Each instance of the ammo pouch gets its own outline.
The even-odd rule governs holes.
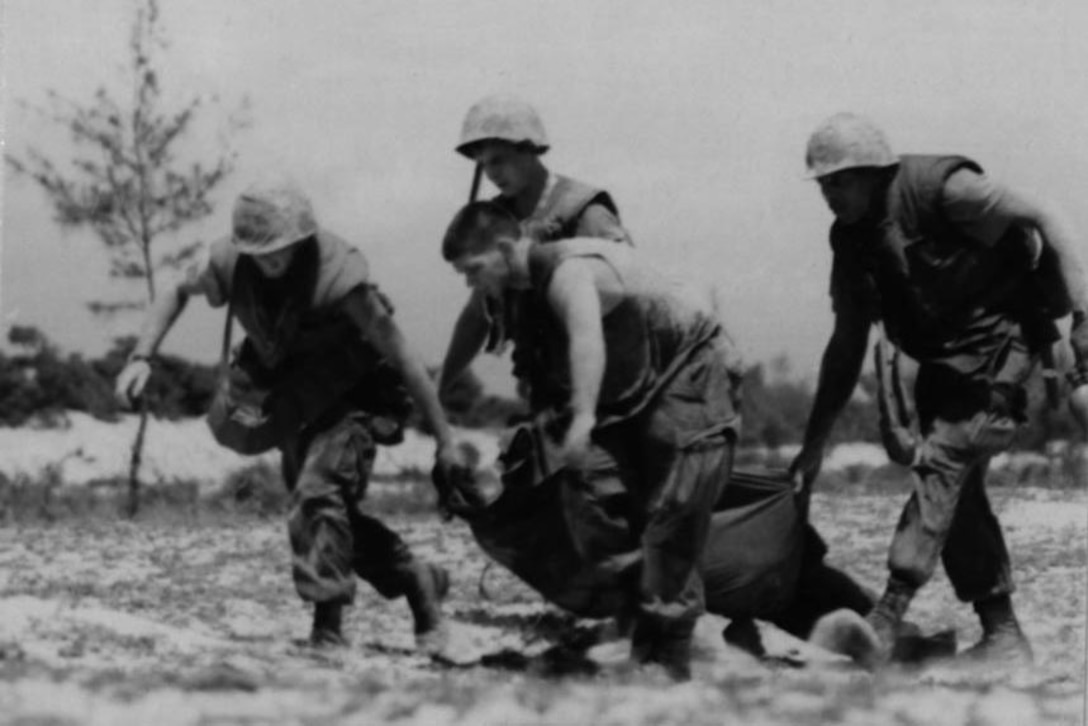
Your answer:
[[[256,455],[267,451],[277,446],[280,440],[280,432],[274,416],[266,408],[270,392],[254,385],[250,377],[238,365],[223,366],[218,379],[217,388],[206,419],[214,437],[220,445],[246,455]]]
[[[271,390],[258,384],[243,367],[230,361],[230,350],[233,316],[233,300],[230,301],[226,316],[220,361],[217,376],[217,386],[206,420],[213,436],[220,445],[245,455],[254,455],[266,452],[280,444],[281,434],[276,418],[268,407]]]

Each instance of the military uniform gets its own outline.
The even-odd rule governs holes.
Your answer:
[[[987,180],[976,163],[961,156],[902,156],[880,210],[866,220],[848,226],[836,221],[830,234],[834,256],[831,290],[835,312],[883,322],[889,338],[920,364],[915,392],[923,440],[915,466],[915,489],[902,514],[891,545],[889,563],[892,577],[916,589],[930,579],[940,557],[960,600],[973,601],[1013,592],[1008,551],[983,485],[990,458],[1009,447],[1019,423],[1025,419],[1026,384],[1042,348],[1059,337],[1031,272],[1041,248],[1031,233],[1004,213],[1000,189]]]
[[[632,521],[641,546],[642,565],[638,575],[638,609],[632,645],[636,659],[671,663],[680,661],[666,652],[673,647],[687,648],[696,619],[704,610],[704,593],[699,567],[713,509],[729,477],[739,421],[735,389],[740,376],[732,344],[719,322],[703,305],[686,298],[682,290],[634,261],[630,248],[603,240],[577,238],[548,244],[534,244],[529,253],[530,296],[540,311],[540,332],[533,342],[534,364],[530,372],[536,412],[560,412],[557,433],[571,393],[569,355],[564,328],[551,311],[546,296],[553,272],[564,260],[581,257],[603,260],[614,270],[624,289],[622,300],[602,318],[605,352],[605,368],[598,398],[593,442],[615,465],[602,473],[604,481],[588,481],[590,489],[607,492],[607,480],[618,481],[632,500]]]
[[[620,223],[618,210],[610,195],[605,191],[561,175],[549,174],[544,190],[536,207],[528,217],[520,220],[523,229],[531,236],[541,242],[550,242],[573,237],[591,237],[631,244],[630,237]],[[539,314],[531,297],[517,291],[509,291],[501,298],[483,298],[489,329],[486,350],[493,353],[501,353],[509,343],[513,343],[512,359],[514,375],[533,408],[532,389],[528,382],[535,376],[529,370],[535,363],[529,352],[540,333],[538,326]],[[517,216],[513,199],[497,196],[492,201]]]
[[[401,440],[403,423],[412,408],[399,376],[362,335],[367,318],[392,315],[391,306],[369,279],[367,264],[363,254],[329,231],[321,230],[310,240],[299,243],[295,261],[286,279],[264,279],[249,256],[239,254],[228,238],[213,244],[208,262],[192,272],[189,288],[204,294],[215,308],[229,304],[246,333],[235,364],[254,384],[271,391],[266,407],[277,423],[284,479],[292,494],[288,525],[293,556],[292,571],[297,591],[305,602],[349,603],[354,599],[356,574],[388,598],[399,597],[412,582],[413,557],[401,538],[365,510],[363,503],[378,444],[395,444]]]

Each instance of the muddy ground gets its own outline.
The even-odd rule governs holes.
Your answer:
[[[1037,665],[1029,670],[990,673],[937,662],[922,670],[868,674],[763,625],[773,662],[761,662],[723,644],[719,635],[726,620],[707,616],[700,624],[694,681],[671,685],[659,672],[628,667],[622,643],[605,643],[588,651],[591,660],[566,663],[540,657],[551,645],[594,624],[569,622],[505,573],[487,566],[463,525],[415,514],[390,518],[418,552],[450,568],[455,580],[448,604],[464,666],[444,667],[414,653],[405,603],[384,601],[364,585],[345,625],[351,648],[317,653],[302,645],[310,623],[291,586],[285,528],[281,519],[197,514],[132,522],[108,520],[6,525],[0,528],[0,722],[15,724],[441,724],[823,724],[961,726],[1084,723],[1086,554],[1088,515],[1084,494],[1022,487],[992,492],[1008,536],[1020,589],[1016,598],[1021,618],[1035,648]],[[831,559],[872,586],[881,583],[885,547],[900,504],[897,497],[837,493],[815,497],[813,515],[831,546]],[[979,633],[972,611],[955,601],[942,574],[917,600],[910,616],[928,631],[955,626],[964,645]]]

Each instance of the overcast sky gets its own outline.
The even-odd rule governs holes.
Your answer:
[[[376,279],[395,301],[403,327],[428,362],[438,363],[467,290],[437,253],[444,227],[468,194],[471,166],[453,151],[464,114],[476,99],[499,90],[518,93],[537,105],[552,141],[548,167],[610,189],[640,250],[655,262],[720,288],[728,325],[752,362],[787,354],[795,376],[812,377],[832,322],[827,296],[829,215],[812,183],[803,179],[803,150],[808,134],[823,118],[842,109],[866,113],[884,127],[899,152],[959,152],[975,157],[994,175],[1059,202],[1080,230],[1088,230],[1088,42],[1088,4],[1080,0],[909,2],[868,0],[652,2],[531,1],[173,0],[162,4],[169,41],[161,81],[169,103],[212,92],[229,108],[249,97],[253,127],[238,140],[240,168],[218,199],[218,212],[184,238],[208,240],[227,231],[230,201],[248,177],[267,169],[286,169],[309,190],[322,223],[353,241],[368,255]],[[4,7],[5,145],[13,153],[32,145],[62,157],[71,151],[63,138],[12,103],[43,101],[49,88],[76,100],[88,99],[101,84],[117,90],[134,5],[131,0],[5,0]],[[132,316],[107,323],[85,311],[88,300],[114,297],[100,244],[90,234],[60,231],[40,191],[4,170],[2,321],[39,326],[65,350],[100,354],[113,336],[136,330]],[[198,302],[171,335],[165,349],[208,362],[216,357],[222,316]],[[506,364],[490,363],[481,371],[500,388]],[[205,116],[212,131],[220,116]]]

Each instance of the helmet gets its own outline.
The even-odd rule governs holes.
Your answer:
[[[305,239],[318,231],[310,201],[291,181],[278,178],[260,181],[251,185],[239,195],[234,205],[232,223],[232,243],[242,254],[259,255],[275,252]]]
[[[839,113],[828,118],[813,133],[808,140],[805,159],[810,178],[817,178],[847,169],[863,167],[885,167],[897,164],[899,160],[893,153],[884,133],[867,118],[851,113]]]
[[[539,153],[545,152],[549,145],[543,125],[535,109],[528,103],[513,95],[499,94],[483,98],[470,108],[463,123],[460,142],[456,150],[469,158],[473,157],[474,148],[478,143],[488,140],[499,140],[517,144],[527,144]]]

